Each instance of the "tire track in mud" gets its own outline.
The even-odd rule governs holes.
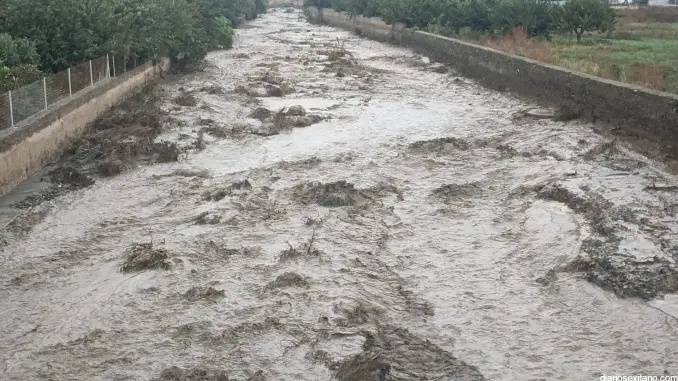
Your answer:
[[[436,380],[589,379],[604,373],[678,373],[675,343],[678,333],[669,298],[660,305],[618,298],[584,282],[584,278],[619,295],[652,299],[674,290],[674,195],[670,176],[658,170],[659,164],[634,154],[592,132],[591,125],[525,118],[521,101],[482,88],[423,57],[326,27],[308,25],[299,12],[274,11],[240,30],[234,51],[212,52],[205,65],[193,74],[168,78],[149,94],[157,101],[112,112],[74,152],[56,165],[57,184],[75,184],[30,200],[30,208],[5,233],[0,280],[0,367],[9,379],[134,380]],[[135,139],[110,138],[131,131]],[[172,160],[159,159],[169,146]]]

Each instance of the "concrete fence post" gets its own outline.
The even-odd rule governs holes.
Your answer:
[[[110,59],[109,54],[106,55],[107,63],[106,70],[107,68],[106,75],[106,79],[110,79]]]
[[[90,74],[91,86],[95,85],[94,84],[93,79],[93,75],[92,62],[90,59],[89,64],[90,70]]]
[[[113,73],[113,77],[116,77],[116,72],[115,59],[115,55],[112,56]]]
[[[12,92],[11,89],[8,93],[9,101],[10,120],[10,123],[13,128],[14,125],[13,104],[12,96]]]
[[[47,88],[46,85],[46,77],[43,77],[43,81],[44,97],[44,102],[45,110],[49,109],[48,108]]]
[[[71,74],[71,68],[69,68],[67,69],[68,75],[68,79],[69,93],[69,97],[73,96],[72,95],[72,91]]]

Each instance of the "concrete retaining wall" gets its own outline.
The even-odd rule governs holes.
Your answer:
[[[34,121],[0,140],[0,195],[5,193],[41,169],[60,155],[72,139],[79,137],[90,123],[94,121],[104,113],[140,90],[155,79],[160,73],[169,69],[169,60],[164,60],[156,65],[146,64],[120,77],[112,79],[62,106],[39,117]]]
[[[376,40],[394,43],[406,46],[437,61],[451,64],[464,75],[476,79],[487,87],[503,91],[508,90],[548,105],[566,108],[589,120],[608,123],[644,137],[660,140],[673,151],[673,141],[678,151],[678,96],[584,74],[520,57],[462,41],[424,32],[410,30],[401,25],[388,25],[378,18],[355,17],[329,9],[308,8],[308,13],[312,20],[359,33]]]

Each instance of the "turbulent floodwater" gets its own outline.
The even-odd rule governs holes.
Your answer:
[[[234,50],[210,53],[205,70],[161,83],[162,107],[174,118],[158,139],[177,142],[184,150],[179,162],[142,166],[47,202],[50,207],[29,231],[7,236],[0,259],[0,367],[3,380],[223,380],[225,376],[238,380],[483,380],[593,380],[604,374],[678,374],[678,303],[670,297],[649,301],[622,299],[570,272],[553,272],[578,256],[583,240],[597,234],[586,214],[534,191],[550,183],[565,189],[594,190],[613,205],[625,205],[672,224],[662,209],[667,196],[650,194],[643,187],[672,179],[657,169],[660,165],[618,148],[613,158],[603,155],[606,141],[588,124],[514,117],[517,111],[531,106],[514,97],[485,89],[407,50],[363,39],[336,29],[308,24],[300,13],[274,10],[239,31]],[[633,258],[663,255],[652,235],[630,226],[618,246]],[[160,268],[120,272],[126,257],[135,251],[152,250],[161,260]],[[177,106],[175,99],[188,94],[197,100],[196,106]]]

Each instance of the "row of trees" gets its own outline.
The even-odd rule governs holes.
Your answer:
[[[201,60],[209,50],[216,47],[231,47],[233,36],[232,27],[267,10],[267,0],[34,0],[0,0],[0,82],[0,86],[9,87],[18,85],[33,77],[23,72],[55,72],[92,58],[111,53],[130,59],[146,60],[167,57],[179,60]]]
[[[606,0],[568,0],[562,5],[546,0],[305,0],[305,5],[338,10],[370,17],[381,17],[387,22],[401,22],[409,27],[426,28],[434,28],[439,31],[444,30],[457,34],[463,29],[486,33],[505,33],[517,27],[523,27],[530,36],[548,36],[558,31],[564,31],[576,34],[578,41],[587,31],[599,31],[604,32],[612,30],[615,24],[616,13]]]

